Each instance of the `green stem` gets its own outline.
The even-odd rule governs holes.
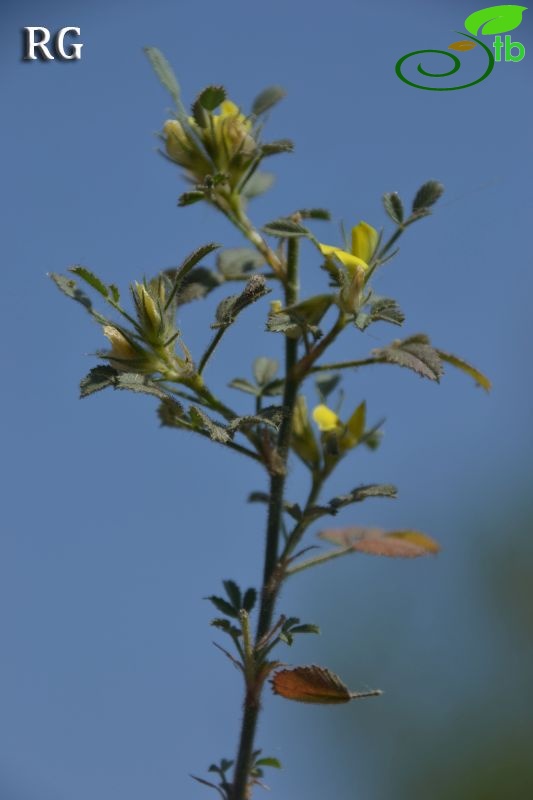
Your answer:
[[[227,328],[222,326],[216,333],[211,342],[207,348],[200,361],[198,369],[198,374],[201,375],[209,359],[215,350],[219,343]]]
[[[357,368],[378,363],[382,360],[371,357],[365,359],[350,361],[332,363],[312,367],[309,371],[312,373],[323,371],[330,371],[348,368]]]
[[[304,570],[326,562],[347,554],[353,552],[351,548],[347,548],[328,552],[315,557],[315,558],[304,561],[287,568],[285,571],[285,575],[290,576]]]
[[[279,546],[287,465],[292,427],[293,414],[299,383],[298,379],[293,375],[298,356],[298,341],[287,337],[285,343],[285,383],[283,399],[285,415],[281,424],[277,441],[277,448],[280,459],[280,470],[271,476],[261,600],[255,643],[256,647],[271,627],[279,586],[277,578],[279,567]],[[234,774],[231,800],[247,800],[249,793],[248,789],[255,735],[260,705],[261,679],[257,677],[255,685],[247,684],[240,738]],[[299,288],[298,281],[298,239],[288,240],[287,267],[285,283],[285,305],[292,305],[298,301]]]

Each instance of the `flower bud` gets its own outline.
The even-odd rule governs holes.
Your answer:
[[[181,124],[178,120],[169,120],[164,124],[163,131],[165,138],[166,150],[169,157],[181,166],[189,168],[191,161],[191,150],[188,138]]]

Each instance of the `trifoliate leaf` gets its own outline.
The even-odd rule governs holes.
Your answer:
[[[444,187],[439,181],[431,180],[422,185],[417,192],[412,205],[412,209],[413,213],[419,212],[430,207],[440,198],[444,191]]]
[[[438,382],[443,372],[442,363],[438,352],[430,344],[427,336],[420,334],[404,340],[395,340],[387,347],[377,348],[372,351],[372,356],[379,361],[396,364],[408,368],[429,379]]]
[[[223,598],[213,595],[205,598],[205,599],[209,600],[217,609],[219,611],[227,616],[234,618],[238,618],[238,611],[228,602]]]
[[[302,702],[324,704],[335,704],[348,702],[353,699],[380,695],[381,691],[377,690],[355,693],[350,691],[338,676],[330,670],[314,665],[290,669],[284,669],[277,672],[270,681],[274,693],[291,700]]]
[[[259,116],[265,113],[286,96],[286,92],[281,86],[273,85],[263,90],[255,99],[252,105],[252,114]]]

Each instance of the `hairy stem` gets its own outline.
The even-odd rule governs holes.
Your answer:
[[[277,578],[279,559],[279,544],[283,506],[283,501],[294,408],[299,384],[299,380],[294,375],[294,368],[298,358],[298,341],[287,337],[285,343],[285,384],[283,402],[285,413],[278,435],[277,444],[280,470],[271,476],[261,597],[261,601],[255,642],[256,646],[269,630],[271,626],[279,585]],[[232,800],[246,800],[249,796],[248,789],[255,735],[260,707],[260,694],[263,682],[257,677],[255,686],[247,685],[239,745],[233,783]],[[287,268],[285,284],[285,300],[287,306],[298,302],[298,239],[288,240]]]

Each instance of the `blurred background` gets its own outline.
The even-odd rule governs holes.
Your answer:
[[[436,345],[467,358],[490,376],[495,387],[488,397],[461,373],[451,372],[436,386],[398,368],[372,368],[346,377],[346,413],[366,398],[370,422],[386,416],[385,437],[378,452],[357,453],[334,475],[324,499],[367,482],[394,482],[401,488],[398,501],[373,501],[342,511],[337,523],[420,528],[441,541],[440,556],[411,562],[354,556],[292,578],[278,609],[322,626],[322,637],[302,637],[280,657],[293,664],[319,663],[338,672],[353,689],[383,688],[384,697],[335,708],[303,706],[267,694],[257,745],[283,762],[284,771],[266,776],[274,797],[391,799],[524,800],[533,796],[533,667],[531,340],[533,335],[531,248],[531,11],[513,36],[527,47],[522,63],[498,63],[487,81],[463,91],[431,92],[407,87],[393,73],[397,58],[412,50],[448,47],[476,5],[454,2],[352,2],[188,3],[156,1],[8,2],[1,9],[3,227],[1,304],[3,381],[1,426],[2,518],[0,537],[0,800],[87,800],[201,798],[209,791],[189,779],[222,757],[234,757],[241,690],[239,675],[213,646],[212,609],[202,598],[219,590],[221,577],[257,584],[263,547],[264,508],[245,503],[250,491],[266,489],[262,473],[215,445],[158,426],[152,399],[106,392],[79,403],[77,382],[96,363],[90,354],[105,344],[97,326],[55,290],[45,274],[79,262],[124,289],[129,281],[176,265],[202,242],[240,246],[239,235],[205,206],[175,208],[183,183],[176,168],[157,155],[156,137],[171,105],[142,52],[143,45],[159,46],[175,68],[187,103],[208,83],[222,83],[244,109],[266,84],[283,84],[289,95],[271,114],[266,138],[292,137],[297,152],[272,160],[277,185],[249,209],[258,225],[305,205],[330,208],[335,224],[316,223],[321,241],[339,243],[338,222],[386,225],[380,195],[396,189],[408,203],[421,183],[435,177],[447,191],[432,215],[403,236],[400,254],[379,276],[376,290],[396,298],[407,315],[405,335],[427,330]],[[282,337],[266,334],[257,306],[229,332],[206,373],[213,385],[225,387],[234,376],[249,377],[255,355],[279,356]],[[81,62],[22,62],[21,28],[80,26],[84,45]],[[219,295],[185,308],[179,323],[194,353],[203,351]],[[353,359],[395,338],[397,331],[377,325],[365,337],[344,335],[335,355]],[[314,251],[307,247],[302,272],[303,288],[312,294],[326,285]],[[289,497],[300,501],[307,491],[306,475],[294,465]],[[222,395],[245,412],[246,396],[223,388]]]

